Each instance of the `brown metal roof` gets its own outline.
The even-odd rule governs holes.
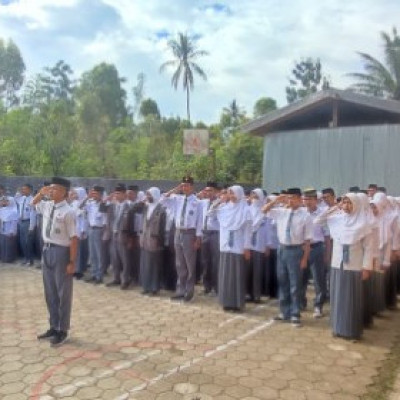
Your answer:
[[[348,90],[331,89],[321,91],[251,121],[241,127],[242,132],[258,135],[264,135],[271,132],[306,129],[312,129],[332,126],[333,120],[334,107],[337,107],[337,114],[338,118],[336,126],[347,126],[368,125],[400,123],[400,101],[388,100],[364,95]]]

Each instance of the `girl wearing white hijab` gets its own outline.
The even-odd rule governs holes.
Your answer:
[[[373,212],[377,219],[378,230],[379,234],[378,241],[379,252],[375,260],[375,269],[373,277],[374,281],[375,300],[374,303],[374,313],[382,313],[386,308],[386,294],[387,290],[386,285],[387,276],[389,272],[391,262],[392,240],[393,236],[392,232],[392,228],[395,218],[390,206],[390,204],[385,193],[377,192],[373,197],[371,201],[371,205]]]
[[[371,243],[371,252],[373,260],[379,252],[379,233],[378,222],[371,209],[369,197],[364,193],[361,192],[356,194],[361,202],[361,207],[366,219],[368,233],[365,235],[369,237],[368,241]],[[375,295],[373,275],[374,273],[372,270],[370,276],[362,281],[363,287],[363,311],[364,327],[370,327],[373,322]]]
[[[364,208],[360,199],[355,193],[347,193],[340,204],[331,208],[316,218],[315,223],[327,223],[333,240],[331,279],[331,324],[333,335],[351,339],[359,339],[363,331],[363,303],[362,280],[368,278],[369,272],[372,268],[372,251],[370,230]]]
[[[19,215],[15,206],[14,203],[8,200],[1,201],[0,208],[0,260],[3,262],[11,263],[16,260],[17,250],[17,230]]]
[[[160,203],[161,192],[159,188],[155,187],[150,187],[146,193],[146,201],[143,207],[143,220],[142,231],[140,235],[140,245],[141,249],[140,264],[140,281],[143,289],[142,294],[150,294],[154,295],[160,291],[160,280],[162,265],[162,257],[164,246],[166,222],[166,210]]]
[[[397,258],[398,252],[400,248],[399,210],[397,202],[395,198],[391,196],[387,196],[388,204],[388,210],[391,235],[390,246],[391,250],[390,259],[390,265],[387,269],[385,273],[386,306],[390,309],[395,309],[397,306]]]
[[[252,220],[252,229],[250,245],[251,255],[248,271],[248,292],[251,301],[258,303],[261,301],[262,287],[263,282],[267,286],[269,286],[269,278],[267,283],[264,277],[269,277],[269,272],[265,268],[265,260],[267,245],[267,240],[268,236],[266,218],[265,214],[260,210],[265,203],[265,196],[263,190],[260,188],[256,188],[251,192],[250,197],[251,203],[250,208],[250,212]]]
[[[220,225],[220,246],[219,287],[218,294],[220,303],[225,310],[242,310],[245,304],[246,283],[245,262],[245,256],[248,261],[250,256],[251,222],[251,217],[249,207],[246,201],[244,191],[241,186],[236,185],[228,188],[228,202],[217,204],[209,210],[209,216],[216,212]]]

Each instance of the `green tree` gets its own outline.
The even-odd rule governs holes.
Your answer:
[[[194,42],[193,38],[189,37],[187,33],[182,33],[180,32],[177,39],[172,39],[168,41],[168,46],[174,57],[174,59],[163,63],[160,68],[160,72],[162,72],[169,67],[177,67],[171,79],[171,83],[175,90],[177,89],[179,82],[182,76],[182,81],[183,89],[186,90],[186,100],[187,118],[190,122],[190,91],[194,89],[194,73],[195,73],[205,80],[207,80],[207,76],[203,69],[196,63],[197,59],[202,56],[208,55],[208,52],[202,50],[198,50]]]
[[[309,57],[296,63],[294,68],[292,71],[292,76],[289,80],[289,86],[286,87],[286,95],[288,103],[292,103],[320,90],[329,88],[330,84],[327,77],[323,76],[321,63],[319,59],[315,60]]]
[[[6,110],[14,106],[19,104],[19,100],[18,93],[21,88],[24,81],[25,64],[19,49],[15,43],[10,39],[7,44],[0,38],[0,97]]]
[[[391,99],[400,100],[400,38],[395,27],[392,28],[392,37],[385,32],[381,32],[381,36],[384,46],[384,56],[385,64],[367,53],[358,52],[364,63],[364,67],[365,73],[350,73],[348,75],[356,79],[358,82],[352,85],[353,88],[363,93],[380,97],[393,98]]]
[[[148,98],[148,99],[143,100],[140,107],[139,113],[141,117],[145,118],[150,115],[154,116],[158,119],[160,119],[160,112],[157,103],[152,99]]]
[[[258,99],[255,104],[254,106],[253,113],[254,118],[257,118],[262,116],[268,113],[269,112],[277,109],[277,104],[275,100],[269,97],[263,97],[259,99]]]
[[[128,114],[126,103],[126,93],[122,86],[126,79],[120,77],[117,69],[113,64],[101,63],[82,75],[81,83],[77,89],[77,97],[79,102],[86,96],[96,96],[96,105],[100,110],[101,114],[107,117],[111,128],[123,125]]]

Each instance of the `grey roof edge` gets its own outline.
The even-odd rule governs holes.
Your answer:
[[[293,114],[300,111],[311,107],[315,104],[335,99],[385,111],[400,115],[400,101],[379,98],[358,93],[349,89],[345,90],[333,88],[328,89],[317,92],[301,100],[295,102],[276,110],[270,112],[241,126],[240,128],[243,133],[254,133],[262,127],[273,123],[283,118],[288,117]]]

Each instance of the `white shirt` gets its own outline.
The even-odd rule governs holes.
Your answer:
[[[203,223],[202,212],[202,205],[200,200],[193,194],[188,196],[187,196],[187,200],[185,214],[183,219],[183,223],[181,225],[181,218],[184,205],[185,198],[186,196],[182,195],[171,195],[170,197],[162,196],[160,202],[165,206],[173,210],[176,227],[178,229],[195,229],[197,238],[202,236],[202,227]]]
[[[71,238],[77,236],[76,227],[76,216],[75,212],[68,204],[66,200],[54,205],[54,201],[41,201],[36,206],[37,210],[43,214],[43,220],[42,235],[45,243],[50,243],[62,246],[69,247],[71,242]],[[51,227],[50,234],[51,235],[47,236],[47,228],[50,218],[53,205],[55,206]]]
[[[281,245],[302,245],[305,241],[313,239],[313,226],[311,218],[308,212],[302,207],[293,210],[289,208],[278,207],[270,210],[267,214],[267,216],[275,220],[277,225],[277,232],[279,241]],[[289,218],[292,211],[294,212],[290,226],[290,243],[286,239],[286,230]]]
[[[204,200],[200,200],[203,208],[202,212],[203,226],[203,230],[208,231],[219,231],[220,228],[218,219],[216,214],[207,215],[208,211],[210,207],[210,200],[208,199],[202,199]],[[211,201],[211,205],[216,201],[218,200]]]
[[[29,220],[29,230],[33,230],[35,228],[36,224],[36,214],[35,209],[32,205],[31,203],[33,199],[32,195],[28,195],[30,196],[19,196],[19,197],[15,199],[18,205],[19,216],[21,221]]]
[[[256,231],[252,231],[250,241],[250,248],[251,250],[264,253],[266,249],[268,246],[268,234],[269,224],[266,216],[261,223]]]
[[[271,249],[277,249],[279,246],[279,240],[277,234],[277,227],[276,222],[272,219],[268,217],[266,217],[266,222],[267,242],[267,247]]]
[[[101,203],[92,199],[85,204],[84,210],[85,208],[85,211],[86,209],[88,222],[90,227],[103,227],[106,223],[106,214],[102,212],[98,211]]]
[[[311,217],[313,226],[312,233],[313,237],[311,243],[316,243],[323,242],[325,241],[325,237],[329,237],[329,230],[326,224],[319,224],[314,222],[317,217],[322,214],[324,210],[317,207],[315,211],[311,211],[313,212],[308,211]]]

